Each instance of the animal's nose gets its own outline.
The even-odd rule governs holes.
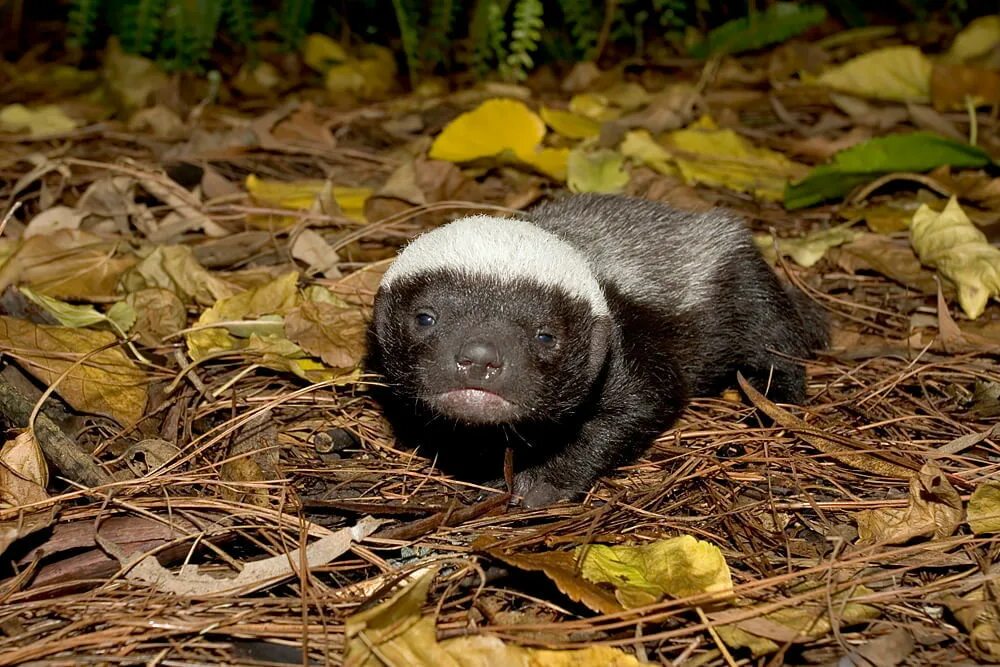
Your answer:
[[[461,347],[456,358],[459,367],[463,370],[472,370],[487,371],[491,374],[501,369],[503,365],[503,360],[496,344],[488,340],[474,339],[465,342]]]

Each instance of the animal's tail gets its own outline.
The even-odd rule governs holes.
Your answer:
[[[830,342],[829,321],[824,309],[794,286],[785,284],[785,289],[795,306],[801,320],[806,338],[804,342],[810,350],[819,350],[827,348]]]

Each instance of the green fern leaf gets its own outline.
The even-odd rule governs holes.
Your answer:
[[[405,0],[393,0],[392,2],[400,32],[404,52],[411,83],[415,81],[420,68],[419,39],[419,12],[413,7],[409,6]]]
[[[87,45],[96,26],[100,8],[101,0],[73,0],[68,15],[68,28],[72,44],[81,48]]]
[[[306,33],[314,8],[314,0],[283,0],[278,14],[279,22],[279,31],[286,48],[295,50],[305,37]]]
[[[599,36],[599,20],[600,14],[589,0],[560,0],[559,4],[569,28],[577,54],[585,58],[591,58]]]
[[[514,16],[508,55],[505,60],[506,70],[501,66],[501,73],[505,78],[515,80],[522,80],[527,77],[527,73],[534,65],[531,53],[536,50],[541,38],[541,32],[544,26],[542,19],[543,7],[541,0],[519,0],[514,8]]]
[[[238,43],[253,53],[256,46],[254,23],[254,16],[252,0],[225,0],[225,13],[228,31]]]

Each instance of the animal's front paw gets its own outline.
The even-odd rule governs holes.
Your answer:
[[[580,494],[578,490],[559,486],[547,480],[538,471],[527,470],[515,475],[513,492],[520,497],[520,505],[529,509],[545,507],[566,500],[571,500]]]

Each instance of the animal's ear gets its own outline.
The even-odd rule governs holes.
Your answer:
[[[590,351],[588,366],[588,370],[591,377],[596,377],[602,370],[608,356],[613,327],[611,318],[607,316],[599,316],[594,319],[594,323],[591,330]]]

